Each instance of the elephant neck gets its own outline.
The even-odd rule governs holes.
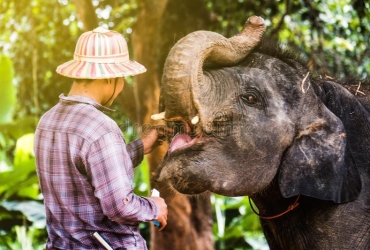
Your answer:
[[[266,239],[271,249],[292,249],[292,246],[298,247],[294,249],[311,249],[306,247],[310,244],[306,244],[304,236],[307,232],[299,225],[302,225],[302,221],[308,221],[307,219],[310,215],[304,213],[304,205],[306,197],[301,196],[297,201],[297,197],[286,198],[275,194],[279,191],[275,191],[274,195],[265,193],[251,197],[259,211],[261,223]],[[297,202],[299,202],[300,204],[288,212],[289,207]]]
[[[330,201],[325,201],[301,195],[298,201],[299,205],[292,210],[278,217],[265,219],[261,217],[261,224],[267,241],[271,249],[368,249],[362,246],[370,246],[370,240],[363,242],[356,242],[356,236],[351,234],[348,238],[342,237],[345,230],[355,230],[359,232],[359,235],[368,235],[370,219],[366,213],[361,213],[361,201],[356,201],[352,203],[341,204],[337,204]],[[297,197],[285,198],[280,195],[279,189],[275,189],[255,195],[251,197],[259,211],[261,215],[270,217],[283,212],[294,203]],[[350,223],[352,229],[347,229]],[[355,215],[351,213],[357,211]],[[356,246],[355,248],[351,248],[351,246]]]
[[[299,203],[300,195],[298,195],[295,200],[292,204],[288,206],[288,208],[284,211],[280,213],[279,214],[266,216],[261,214],[255,210],[252,204],[250,196],[249,199],[249,203],[252,210],[252,211],[262,219],[266,220],[270,220],[278,218],[292,211],[297,207],[299,206]]]
[[[298,209],[301,197],[297,196],[288,198],[284,198],[281,193],[275,181],[274,181],[270,190],[265,190],[263,193],[254,195],[249,197],[253,202],[254,204],[251,203],[251,209],[263,220],[273,220],[278,218],[282,218],[293,212],[293,211]]]

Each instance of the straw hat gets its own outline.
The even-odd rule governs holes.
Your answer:
[[[74,60],[69,61],[57,67],[56,72],[64,76],[77,79],[104,79],[113,78],[136,75],[145,72],[146,68],[137,62],[129,60],[129,54],[126,41],[122,35],[117,32],[106,29],[102,27],[99,27],[93,30],[83,33],[78,40],[76,46],[74,54]]]

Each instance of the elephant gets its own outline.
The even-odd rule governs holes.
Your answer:
[[[170,50],[165,63],[162,78],[158,119],[163,119],[175,132],[173,137],[169,139],[170,147],[153,177],[157,183],[165,183],[172,191],[188,195],[199,195],[211,192],[226,196],[248,196],[258,209],[262,228],[270,249],[370,249],[370,107],[368,103],[349,92],[341,82],[311,73],[304,59],[290,49],[263,36],[267,26],[261,17],[254,16],[249,18],[243,30],[229,39],[211,31],[195,31],[179,40]]]

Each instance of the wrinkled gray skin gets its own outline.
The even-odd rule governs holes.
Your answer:
[[[191,135],[192,140],[181,146],[172,147],[162,163],[156,177],[158,182],[166,183],[179,192],[186,194],[199,194],[208,191],[227,196],[250,196],[258,207],[260,215],[271,216],[284,212],[300,194],[299,207],[275,219],[261,219],[264,232],[271,249],[370,249],[370,150],[370,118],[368,109],[343,87],[334,82],[311,78],[306,69],[288,55],[279,54],[279,50],[266,52],[261,49],[246,52],[241,61],[223,64],[222,60],[196,59],[191,51],[200,41],[193,45],[185,39],[172,49],[166,63],[162,85],[160,111],[165,111],[168,125]],[[193,71],[177,66],[178,61],[188,65],[201,64],[199,69]],[[190,122],[198,113],[200,121],[195,125]],[[182,71],[173,75],[173,67]],[[195,54],[202,54],[203,49],[199,49]],[[204,60],[213,64],[204,64]]]

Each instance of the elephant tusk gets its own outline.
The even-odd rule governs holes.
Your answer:
[[[160,112],[162,113],[155,114],[154,113],[151,117],[152,120],[163,120],[165,117],[165,112]]]
[[[196,115],[193,119],[192,117],[191,123],[194,125],[198,123],[199,121],[199,115]]]

